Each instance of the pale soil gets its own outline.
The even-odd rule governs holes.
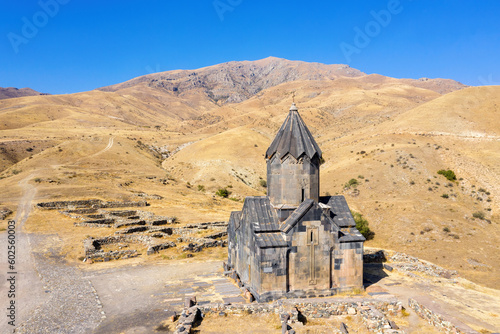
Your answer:
[[[494,332],[500,327],[500,291],[479,286],[462,278],[447,280],[449,279],[435,278],[423,275],[417,275],[417,277],[410,277],[395,270],[391,272],[384,271],[388,275],[369,288],[368,291],[385,291],[401,300],[408,310],[408,299],[413,298],[427,307],[458,324],[464,324],[477,331]]]

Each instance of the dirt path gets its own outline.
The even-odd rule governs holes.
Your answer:
[[[222,277],[221,271],[222,265],[220,261],[210,261],[206,262],[198,262],[162,263],[103,269],[96,269],[91,265],[84,275],[93,283],[101,301],[107,317],[93,333],[97,334],[118,333],[154,333],[156,328],[175,311],[179,313],[182,309],[185,295],[196,295],[200,303],[207,300],[217,292],[209,291],[209,284],[195,283],[195,281],[202,280],[222,281],[232,285],[229,280]],[[223,302],[221,298],[218,302]]]
[[[84,158],[87,159],[92,158],[101,154],[104,153],[112,148],[114,143],[114,138],[112,135],[109,139],[108,143],[106,147],[100,151],[99,151],[96,153],[86,157]]]
[[[15,327],[7,323],[7,317],[0,317],[0,333],[70,333],[87,333],[93,331],[100,323],[104,317],[99,300],[92,285],[89,280],[85,278],[79,269],[66,265],[60,256],[57,248],[46,249],[49,239],[58,240],[57,235],[40,235],[25,233],[24,226],[29,216],[37,192],[36,187],[28,182],[44,169],[40,169],[21,180],[18,185],[22,188],[22,196],[19,202],[15,219],[16,223],[16,294],[15,298],[16,308]],[[8,288],[6,283],[7,263],[6,252],[1,251],[0,294],[6,297]],[[109,149],[112,145],[112,139],[108,145]]]
[[[19,182],[19,184],[23,191],[23,195],[19,203],[15,219],[16,223],[16,260],[15,271],[17,272],[15,304],[16,302],[16,326],[20,324],[28,318],[35,308],[46,301],[47,299],[42,282],[35,268],[35,261],[31,249],[30,236],[23,231],[25,223],[30,213],[32,202],[36,194],[36,188],[28,183],[35,175],[31,174]],[[7,288],[5,276],[7,269],[6,252],[2,249],[1,256],[0,293],[3,297],[7,295]],[[0,326],[2,333],[12,332],[14,328],[7,324],[7,317],[0,317]],[[2,241],[2,248],[4,244]]]
[[[15,333],[88,333],[94,331],[106,317],[97,293],[91,283],[78,268],[67,265],[59,254],[58,241],[58,235],[45,235],[29,234],[24,232],[24,226],[30,214],[37,191],[35,186],[28,182],[47,168],[42,168],[35,171],[20,181],[19,185],[22,189],[22,197],[19,202],[16,215],[17,259],[18,282],[16,300],[18,306]],[[2,266],[0,289],[1,296],[6,295],[7,288],[6,281],[2,274],[7,272],[6,261],[6,254],[0,252]],[[88,156],[85,159],[105,153],[113,147],[115,137],[111,136],[106,147],[98,152]],[[7,324],[6,317],[0,317],[0,333],[12,332],[13,328]],[[57,168],[62,165],[52,165],[51,168]]]

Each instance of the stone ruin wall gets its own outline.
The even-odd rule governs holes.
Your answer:
[[[368,330],[377,333],[389,333],[396,334],[403,333],[394,322],[390,318],[401,314],[404,308],[401,302],[396,300],[348,300],[321,302],[302,301],[298,302],[281,300],[270,303],[233,304],[206,304],[198,306],[199,311],[203,313],[209,313],[233,315],[254,314],[275,314],[280,315],[281,319],[286,319],[285,324],[289,327],[301,328],[303,319],[319,319],[345,315],[356,316],[360,317]]]
[[[408,303],[409,307],[415,311],[420,317],[441,331],[447,333],[457,333],[461,334],[474,333],[478,333],[476,332],[466,331],[462,331],[441,315],[433,311],[419,303],[415,299],[409,298]]]
[[[181,227],[176,228],[164,227],[144,226],[132,227],[115,232],[115,236],[110,236],[102,238],[89,238],[84,241],[84,246],[86,259],[96,262],[108,261],[115,259],[134,257],[139,255],[138,251],[130,252],[130,250],[105,252],[100,250],[101,246],[109,244],[129,243],[133,242],[142,244],[147,247],[147,256],[168,248],[177,247],[176,243],[172,241],[157,241],[165,236],[178,235],[176,241],[180,243],[189,243],[181,248],[183,252],[201,252],[204,248],[217,247],[227,247],[227,240],[217,240],[227,236],[227,231],[219,229],[226,229],[227,223],[223,222],[206,222],[198,224],[191,224]],[[202,238],[188,236],[196,233],[201,230],[214,229],[218,230]]]
[[[91,199],[89,200],[60,201],[38,203],[37,207],[41,209],[52,210],[87,208],[111,208],[134,207],[144,207],[150,205],[145,201],[112,201],[108,202],[97,199]]]
[[[73,224],[77,227],[83,227],[100,228],[104,227],[116,229],[113,235],[101,238],[87,238],[84,242],[85,261],[98,262],[135,257],[141,254],[135,249],[121,249],[131,243],[137,243],[147,247],[147,256],[168,248],[177,247],[177,243],[188,243],[182,247],[182,252],[201,252],[204,248],[215,247],[227,247],[227,222],[205,222],[176,227],[164,225],[178,225],[175,217],[156,216],[151,212],[139,210],[129,210],[111,211],[106,209],[115,208],[144,207],[148,205],[146,201],[130,202],[107,202],[95,199],[85,200],[46,202],[37,204],[38,208],[48,210],[57,210],[67,216],[81,221]],[[103,251],[102,246],[113,244],[119,245],[119,250]],[[213,231],[203,237],[192,236],[201,231]],[[176,242],[164,240],[164,238],[176,236]]]

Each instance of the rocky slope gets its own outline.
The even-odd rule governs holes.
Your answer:
[[[104,91],[118,91],[140,85],[144,85],[171,93],[178,97],[189,97],[193,90],[202,94],[211,101],[219,105],[230,103],[238,103],[248,99],[257,94],[261,91],[285,83],[296,81],[309,81],[334,80],[342,78],[360,78],[367,83],[385,84],[395,79],[377,75],[369,75],[343,64],[328,65],[324,64],[295,61],[272,57],[254,61],[235,61],[216,65],[194,70],[181,70],[156,73],[136,78],[126,82],[111,86],[99,88]],[[402,79],[398,82],[418,87],[432,90],[441,94],[460,89],[466,86],[452,80],[422,78],[418,80]]]

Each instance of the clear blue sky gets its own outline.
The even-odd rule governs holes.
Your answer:
[[[193,69],[233,60],[254,60],[272,56],[295,60],[333,64],[343,63],[367,73],[374,73],[401,78],[437,77],[454,79],[469,85],[500,84],[500,1],[492,0],[471,1],[395,0],[372,1],[220,0],[145,0],[141,1],[115,0],[70,0],[12,1],[2,0],[0,15],[0,87],[30,87],[38,91],[56,94],[84,91],[121,82],[145,74],[176,69]]]

